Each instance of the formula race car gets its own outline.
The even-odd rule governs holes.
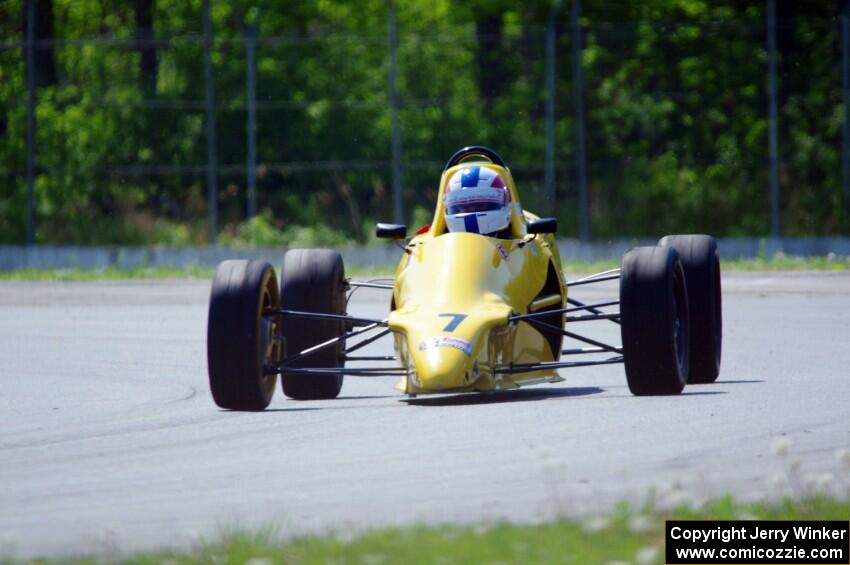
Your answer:
[[[462,149],[451,157],[443,170],[433,221],[410,238],[404,225],[377,224],[377,236],[397,241],[402,253],[393,280],[357,281],[346,278],[341,254],[328,249],[293,249],[285,253],[279,285],[273,266],[263,261],[227,260],[218,266],[212,285],[208,323],[208,367],[211,392],[218,407],[236,410],[261,410],[269,406],[279,373],[284,394],[296,400],[329,399],[338,396],[345,376],[399,376],[398,388],[407,394],[509,391],[525,385],[562,381],[558,369],[624,363],[628,386],[634,395],[680,394],[686,383],[709,383],[718,377],[721,352],[721,293],[719,256],[714,238],[704,235],[675,235],[662,238],[657,246],[635,247],[624,253],[621,267],[568,282],[562,274],[553,218],[540,218],[523,209],[511,173],[500,156],[491,149],[475,146]],[[361,286],[390,290],[388,315],[378,320],[347,314],[348,297]],[[590,304],[573,298],[572,288],[619,279],[619,298]],[[622,344],[611,345],[571,330],[590,321],[619,324]],[[394,356],[355,356],[357,351],[389,334],[394,342]],[[565,349],[564,337],[579,343]]]

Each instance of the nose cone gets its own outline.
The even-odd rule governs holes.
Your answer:
[[[472,302],[466,304],[466,308],[457,303],[443,304],[436,300],[421,307],[412,301],[403,308],[392,311],[388,321],[390,329],[395,332],[399,361],[410,370],[404,385],[406,392],[425,393],[469,389],[492,364],[490,358],[489,336],[494,327],[505,326],[510,309],[502,303]]]
[[[472,378],[473,352],[474,344],[464,338],[451,336],[422,337],[415,343],[409,343],[412,365],[415,370],[414,385],[424,390],[435,391],[445,390],[463,387],[469,384]]]

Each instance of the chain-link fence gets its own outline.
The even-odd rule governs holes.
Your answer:
[[[34,1],[7,4],[0,53],[0,137],[0,241],[67,243],[201,243],[215,237],[238,238],[253,213],[265,218],[251,229],[310,230],[314,242],[367,238],[375,220],[429,221],[444,160],[460,146],[490,145],[507,159],[527,208],[561,219],[561,235],[599,238],[699,230],[722,235],[831,235],[849,233],[846,116],[846,9],[824,2],[778,4],[773,27],[768,18],[772,3],[678,4],[703,8],[695,14],[680,9],[659,13],[618,2],[529,4],[513,10],[477,11],[448,4],[369,5],[328,22],[319,17],[213,2],[207,21],[208,4],[160,4],[144,18],[130,6]],[[770,37],[775,43],[776,120],[771,119]],[[771,155],[771,131],[776,132],[776,153]]]

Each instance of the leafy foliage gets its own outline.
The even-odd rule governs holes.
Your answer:
[[[707,232],[719,235],[766,235],[769,229],[764,4],[734,0],[651,0],[643,3],[586,1],[582,18],[591,222],[594,237],[657,235],[673,232]],[[219,220],[224,241],[367,241],[373,222],[392,218],[387,2],[380,0],[271,3],[254,0],[211,1],[217,142]],[[204,243],[208,206],[201,1],[109,2],[90,0],[51,0],[55,41],[38,43],[39,62],[52,55],[56,81],[40,81],[36,101],[36,185],[37,241],[56,243]],[[403,152],[403,203],[410,216],[432,209],[442,163],[456,148],[471,144],[491,145],[508,159],[527,207],[539,210],[543,203],[545,28],[551,2],[460,2],[414,0],[397,4],[399,114]],[[804,3],[779,2],[778,26],[782,229],[786,235],[834,235],[850,233],[850,217],[841,187],[840,28],[836,3],[818,0]],[[26,101],[24,0],[0,3],[0,218],[0,243],[21,243],[25,232]],[[577,232],[574,101],[569,2],[557,14],[556,123],[557,214],[565,236]],[[249,25],[257,25],[257,184],[259,207],[271,213],[240,227],[246,217],[246,31]],[[136,8],[150,5],[155,43],[138,44]],[[141,60],[155,48],[155,64]],[[263,232],[269,221],[280,235]]]
[[[316,226],[299,226],[295,225],[282,229],[276,227],[270,211],[266,211],[237,226],[234,234],[224,233],[221,238],[221,244],[236,246],[275,246],[298,247],[333,247],[344,246],[351,243],[350,238],[345,234],[328,227]]]

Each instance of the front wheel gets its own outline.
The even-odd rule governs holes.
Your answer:
[[[691,328],[691,343],[689,375],[689,383],[713,383],[718,377],[720,368],[722,339],[721,280],[719,253],[715,239],[707,235],[667,235],[658,242],[660,246],[670,247],[676,250],[682,262],[686,280]]]
[[[281,275],[280,294],[282,307],[289,310],[340,315],[346,315],[345,278],[343,260],[338,252],[326,249],[293,249],[285,253]],[[284,395],[297,400],[335,399],[339,395],[343,382],[343,375],[335,370],[344,367],[345,345],[344,340],[339,340],[332,345],[288,364],[282,368],[281,379]],[[286,317],[282,327],[282,334],[285,340],[287,358],[309,348],[340,337],[346,332],[345,321],[339,320]],[[285,368],[332,368],[333,372],[314,372],[307,374],[288,372]]]
[[[689,315],[684,272],[677,252],[669,247],[635,247],[626,252],[622,261],[620,286],[621,328],[624,362],[629,389],[634,395],[660,395],[679,394],[687,383],[689,362]]]
[[[218,265],[213,281],[209,307],[207,345],[208,370],[210,386],[214,401],[219,407],[235,410],[263,410],[269,405],[276,385],[276,375],[274,367],[280,356],[277,317],[267,312],[280,308],[277,278],[270,264],[261,261],[227,260]]]

